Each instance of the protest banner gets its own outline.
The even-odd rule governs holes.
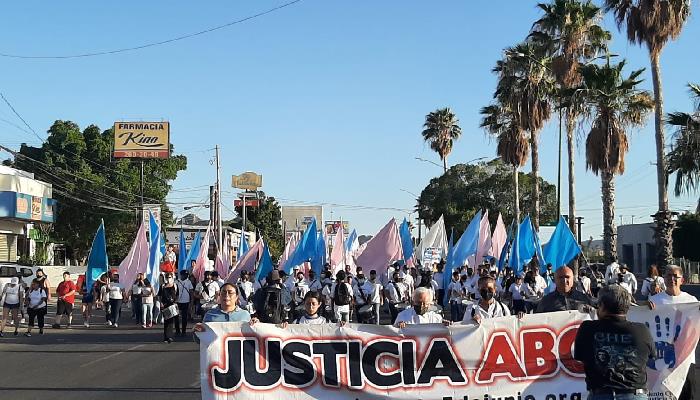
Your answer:
[[[202,399],[261,399],[268,395],[275,399],[401,399],[472,400],[476,399],[545,400],[581,400],[587,397],[583,366],[571,356],[580,322],[592,318],[587,314],[571,311],[524,316],[521,320],[511,317],[484,320],[481,325],[454,324],[448,327],[437,324],[408,326],[403,329],[384,326],[350,324],[341,328],[334,325],[290,325],[284,329],[269,324],[207,323],[205,332],[199,333]],[[700,315],[698,303],[659,307],[655,310],[636,308],[630,312],[629,319],[649,324],[656,348],[665,350],[648,370],[650,399],[669,400],[679,393],[690,365],[693,361],[700,330],[696,321]],[[625,360],[619,359],[622,368]]]

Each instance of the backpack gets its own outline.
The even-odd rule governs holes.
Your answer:
[[[348,286],[344,282],[340,282],[336,284],[334,296],[333,298],[334,304],[340,306],[344,305],[348,305],[352,302],[352,297],[347,287]]]
[[[259,307],[255,307],[258,311],[260,320],[266,323],[272,323],[276,324],[284,322],[284,307],[282,303],[282,296],[281,289],[277,287],[265,287],[261,297],[262,302]]]

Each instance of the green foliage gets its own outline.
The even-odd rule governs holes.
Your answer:
[[[497,216],[501,213],[505,224],[509,225],[514,217],[513,201],[514,195],[512,167],[503,163],[499,158],[487,163],[471,164],[455,164],[442,176],[431,179],[430,183],[424,188],[418,200],[417,208],[421,217],[430,225],[443,215],[448,233],[452,227],[457,236],[463,232],[469,222],[479,209],[488,209],[491,223],[495,223]],[[540,178],[541,198],[541,218],[544,223],[556,223],[556,187]],[[530,174],[519,173],[520,191],[520,202],[524,209],[531,209],[533,180]]]
[[[700,215],[696,213],[684,213],[679,216],[676,226],[673,232],[673,254],[675,258],[683,257],[693,261],[700,261],[700,248],[697,244],[697,238],[700,237]]]
[[[282,229],[280,224],[281,218],[281,207],[274,197],[267,197],[263,191],[258,191],[258,198],[260,202],[259,207],[246,207],[246,231],[258,231],[263,238],[268,246],[273,259],[278,259],[284,250],[284,239]],[[229,225],[236,228],[241,228],[242,218],[242,207],[236,207],[235,209],[240,219],[235,223]]]
[[[56,221],[52,235],[58,241],[66,244],[74,259],[83,260],[87,257],[95,233],[102,218],[105,223],[108,254],[112,264],[116,264],[126,255],[137,231],[137,212],[140,202],[140,161],[127,159],[112,159],[113,137],[112,129],[101,131],[99,127],[91,125],[81,131],[78,125],[70,121],[57,120],[48,131],[48,138],[41,147],[34,147],[23,144],[15,160],[14,167],[35,173],[35,178],[53,184],[53,197],[57,200]],[[172,215],[164,202],[171,187],[168,182],[176,179],[178,172],[186,169],[188,159],[183,155],[173,155],[173,148],[171,144],[171,157],[167,159],[144,159],[144,203],[161,204],[163,226],[171,223]]]

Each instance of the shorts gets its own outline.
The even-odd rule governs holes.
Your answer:
[[[72,313],[73,309],[73,304],[68,302],[64,300],[58,300],[57,303],[57,311],[56,315],[69,315]]]
[[[90,294],[91,295],[84,295],[82,298],[82,303],[85,304],[90,304],[94,302],[94,295]]]
[[[14,309],[18,309],[20,305],[19,303],[14,304],[10,304],[5,302],[3,305],[3,308],[11,310]]]

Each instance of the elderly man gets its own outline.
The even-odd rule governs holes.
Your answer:
[[[437,313],[431,310],[433,303],[433,298],[432,291],[424,287],[419,287],[414,290],[412,297],[412,306],[404,310],[399,313],[394,324],[395,327],[402,328],[409,324],[418,324],[443,323],[443,318]]]
[[[569,267],[563,266],[556,271],[555,276],[555,280],[556,290],[544,296],[537,307],[535,313],[541,313],[570,310],[578,310],[586,312],[590,310],[591,300],[588,296],[579,291],[574,290],[574,285],[573,272]]]
[[[647,370],[646,365],[654,351],[652,338],[647,327],[641,323],[627,322],[626,316],[632,301],[632,296],[619,285],[611,285],[601,289],[598,298],[598,320],[582,322],[575,337],[574,358],[582,362],[584,366],[586,384],[589,391],[589,399],[599,400],[626,399],[642,400],[646,398]]]
[[[467,323],[473,322],[479,324],[483,319],[510,316],[511,314],[508,308],[502,303],[495,299],[496,293],[496,284],[494,279],[490,275],[479,278],[478,285],[480,297],[478,301],[468,306],[463,318],[462,322]]]

